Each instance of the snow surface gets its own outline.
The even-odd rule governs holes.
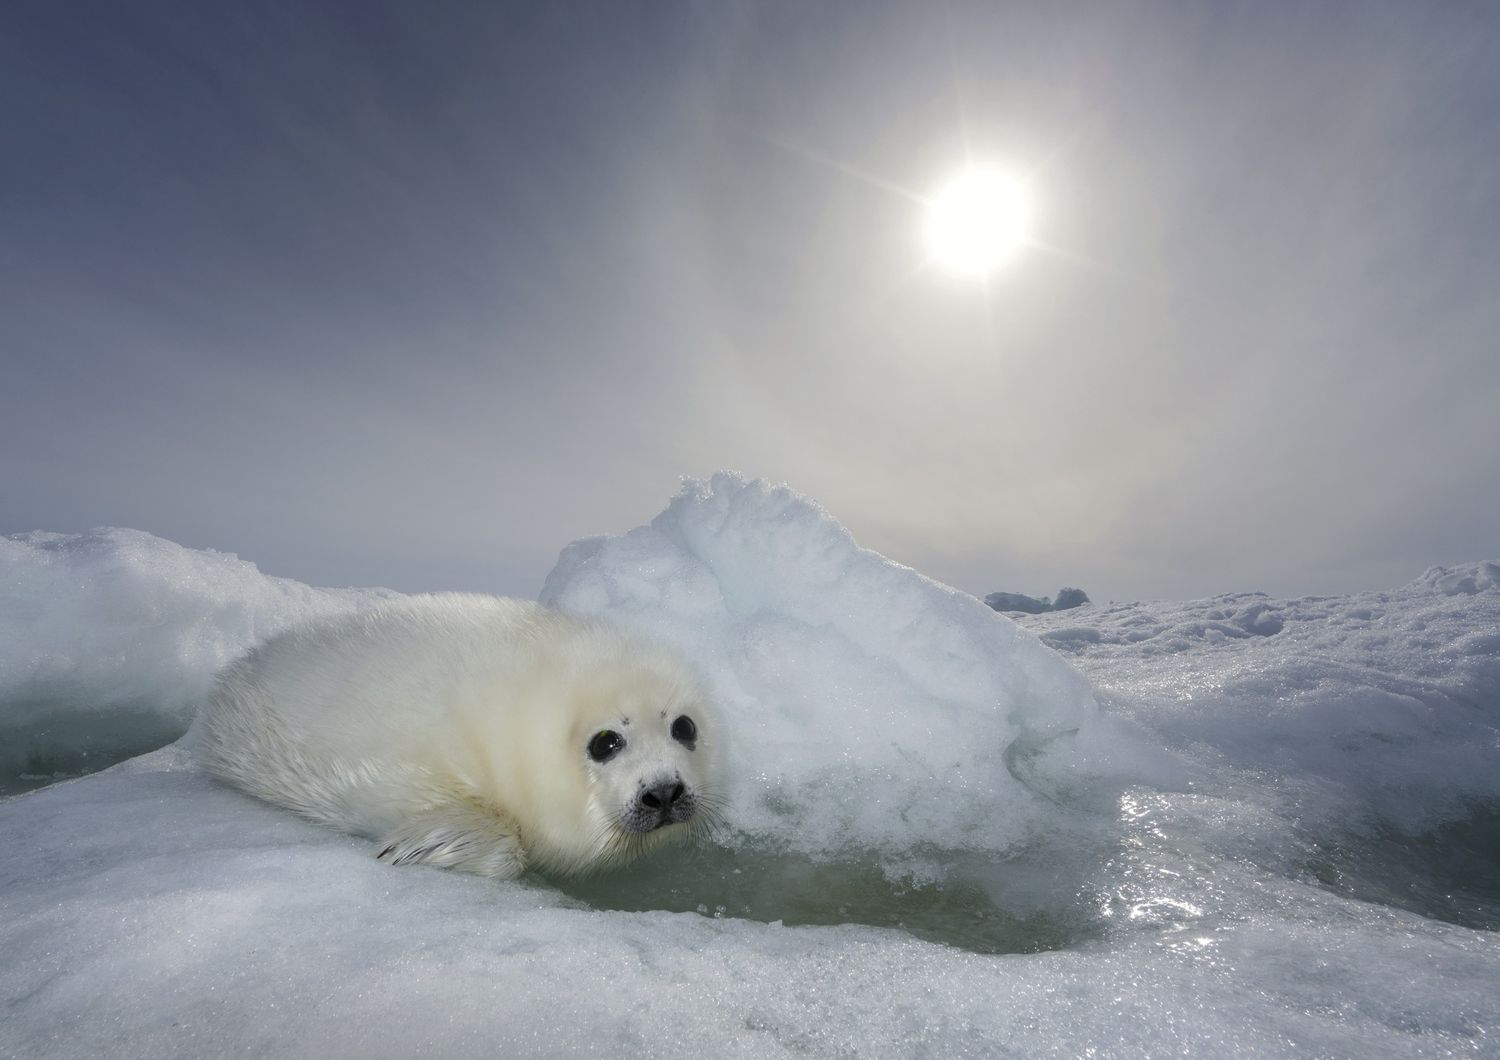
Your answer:
[[[0,802],[0,1055],[658,1055],[663,1056],[1500,1055],[1500,792],[1500,570],[1492,563],[1434,571],[1394,592],[1280,601],[1247,594],[1179,604],[1093,606],[1011,622],[977,601],[859,548],[827,514],[792,492],[724,475],[689,485],[650,526],[569,546],[543,589],[546,602],[608,616],[677,644],[701,665],[733,728],[733,807],[716,843],[582,883],[491,881],[375,863],[367,843],[305,822],[200,776],[180,743],[98,774]],[[164,608],[149,589],[88,597],[88,549],[9,561],[0,618],[10,636],[0,715],[13,704],[11,658],[46,658],[79,642],[126,645],[142,615],[155,624],[141,663],[74,667],[66,703],[119,704],[118,676],[132,677],[131,700],[181,703],[211,653],[181,653],[202,610]],[[194,596],[257,608],[256,582],[228,564]],[[176,547],[140,536],[133,571],[146,588],[158,554],[170,584]],[[52,606],[45,577],[55,577],[56,621],[29,625],[17,606]],[[340,606],[306,589],[307,607]]]

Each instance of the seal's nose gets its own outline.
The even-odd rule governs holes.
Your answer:
[[[648,789],[640,797],[640,801],[643,806],[653,810],[670,810],[682,797],[685,790],[684,785],[679,781],[667,781],[658,784]]]

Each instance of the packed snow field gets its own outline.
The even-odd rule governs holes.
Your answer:
[[[792,492],[722,474],[687,486],[649,526],[569,545],[544,585],[544,603],[611,619],[676,645],[700,667],[727,720],[731,772],[727,821],[711,840],[598,878],[507,883],[376,863],[368,841],[337,834],[212,782],[192,767],[191,737],[109,769],[0,801],[0,1055],[554,1055],[1301,1055],[1500,1055],[1500,565],[1436,569],[1392,591],[1284,601],[1247,593],[1179,604],[1095,606],[1012,619],[858,546],[827,513]],[[181,735],[214,670],[250,644],[304,617],[379,605],[390,593],[318,590],[262,575],[250,564],[127,531],[0,538],[0,790],[23,791]]]

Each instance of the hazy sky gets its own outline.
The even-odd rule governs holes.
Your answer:
[[[190,545],[237,552],[269,571],[317,583],[535,593],[561,547],[579,535],[626,530],[659,511],[681,477],[727,467],[785,482],[818,499],[868,546],[975,593],[1082,585],[1096,600],[1194,596],[1245,588],[1288,594],[1398,585],[1433,563],[1500,557],[1500,6],[1488,3],[831,4],[120,3],[5,3],[0,33],[0,531],[135,526]],[[983,286],[922,267],[920,201],[970,156],[1031,176],[1037,247]]]

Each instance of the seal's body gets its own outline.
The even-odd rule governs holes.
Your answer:
[[[396,863],[425,863],[499,877],[512,877],[529,865],[571,874],[630,858],[689,828],[712,798],[714,721],[692,671],[669,653],[592,620],[573,617],[524,601],[467,594],[412,597],[288,631],[268,641],[222,672],[199,718],[197,755],[206,770],[252,794],[347,831],[378,838],[380,858]]]

